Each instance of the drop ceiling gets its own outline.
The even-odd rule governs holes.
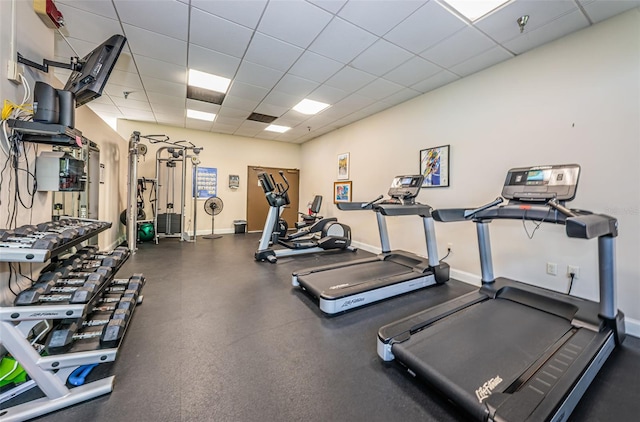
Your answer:
[[[125,35],[128,41],[101,97],[86,105],[106,121],[112,123],[119,118],[219,133],[296,143],[302,143],[516,56],[534,48],[640,5],[640,0],[512,0],[473,23],[442,0],[418,1],[406,0],[57,0],[56,4],[64,17],[65,25],[55,37],[55,60],[68,61],[71,56],[83,56],[116,32]],[[231,87],[220,106],[186,98],[188,67],[232,79]],[[332,106],[313,117],[290,109],[304,98],[328,103]],[[252,112],[277,117],[273,124],[292,127],[285,134],[265,131],[267,123],[246,120]],[[214,122],[186,118],[186,108],[217,114]],[[516,21],[522,15],[530,15],[522,34]],[[68,76],[68,71],[56,69],[56,75],[64,82]]]

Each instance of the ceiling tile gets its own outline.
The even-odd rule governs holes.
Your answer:
[[[358,111],[362,108],[370,105],[376,100],[357,94],[352,94],[347,97],[336,104],[322,113],[317,115],[327,117],[334,116],[338,116],[342,117],[348,114]]]
[[[352,61],[351,66],[375,75],[380,76],[386,73],[405,62],[414,56],[412,53],[398,47],[383,39],[380,39]]]
[[[134,55],[138,54],[171,63],[186,66],[187,48],[187,43],[173,38],[126,24],[123,24],[131,51]]]
[[[344,66],[344,64],[309,51],[305,51],[302,55],[289,70],[289,73],[295,75],[318,82],[323,82]]]
[[[212,113],[216,113],[217,114],[220,108],[220,105],[205,102],[187,98],[186,101],[186,108],[201,111]]]
[[[147,1],[113,0],[117,11],[121,21],[129,24],[174,38],[185,41],[189,38],[187,33],[189,16],[189,9],[188,5],[177,1],[156,1],[152,3]]]
[[[122,71],[134,73],[137,72],[136,65],[134,61],[130,52],[125,52],[124,48],[114,66],[114,68]]]
[[[227,117],[223,116],[219,113],[216,118],[216,123],[223,124],[237,128],[245,121],[247,117],[246,114],[241,118]]]
[[[330,104],[334,104],[347,96],[349,92],[325,84],[320,86],[310,94],[309,94],[308,98],[313,100],[322,102]]]
[[[427,78],[411,86],[412,89],[425,93],[435,89],[442,86],[461,78],[459,76],[453,73],[446,70],[442,70],[434,75]]]
[[[185,121],[184,110],[182,110],[182,114],[173,114],[155,113],[156,119],[158,123],[169,125],[171,126],[184,127]]]
[[[306,0],[334,14],[338,12],[348,0]]]
[[[155,121],[155,117],[151,111],[139,110],[134,108],[122,107],[118,107],[124,116],[128,119],[136,120],[151,121]]]
[[[163,61],[140,55],[136,55],[136,61],[141,77],[149,76],[154,78],[176,83],[186,85],[187,67],[174,64],[163,62]]]
[[[412,0],[407,1],[391,0],[378,0],[376,1],[352,1],[347,3],[340,11],[338,15],[348,21],[379,36],[382,36],[420,7],[427,2]]]
[[[152,110],[156,116],[161,115],[171,115],[176,116],[179,118],[184,119],[185,115],[185,110],[184,105],[181,107],[173,107],[161,104],[150,103]]]
[[[353,92],[374,80],[376,77],[357,69],[347,66],[338,72],[324,83],[324,84],[349,92]]]
[[[622,1],[610,0],[589,1],[579,0],[587,14],[593,23],[599,22],[636,7],[640,7],[640,0],[626,0]]]
[[[384,38],[399,46],[417,54],[432,46],[463,28],[466,24],[448,11],[435,1],[430,1],[385,35]]]
[[[55,55],[60,58],[60,61],[67,63],[71,57],[84,57],[101,43],[92,42],[78,39],[73,37],[66,37],[69,42],[69,44],[56,32],[54,44]],[[71,47],[68,45],[71,44]]]
[[[59,10],[64,15],[65,26],[60,29],[65,36],[71,36],[71,33],[76,34],[75,37],[80,38],[89,43],[94,43],[94,48],[115,34],[121,34],[122,30],[118,21],[114,19],[102,16],[65,5],[61,4]]]
[[[55,3],[59,10],[63,10],[66,6],[78,9],[112,19],[116,20],[118,18],[112,3],[107,1],[83,0],[57,0]],[[63,13],[63,15],[67,15]]]
[[[399,84],[408,87],[440,71],[441,68],[415,55],[414,57],[391,71],[384,75],[384,78],[391,81]]]
[[[247,48],[253,32],[252,30],[240,25],[197,9],[192,9],[190,25],[190,42],[206,48],[236,57],[243,57]]]
[[[321,33],[315,41],[309,46],[309,50],[315,52],[342,63],[348,63],[359,54],[376,41],[377,37],[339,18],[334,18]]]
[[[516,54],[520,54],[526,51],[534,48],[561,37],[570,33],[589,26],[589,23],[581,11],[577,11],[569,14],[564,15],[537,29],[531,31],[527,31],[523,36],[518,37],[508,42],[504,43],[505,47]]]
[[[267,94],[270,93],[268,89],[263,88],[237,81],[234,81],[231,86],[227,94],[229,96],[233,97],[237,97],[249,100],[262,101]]]
[[[188,68],[210,73],[231,79],[235,76],[241,61],[240,59],[235,57],[201,47],[191,43],[189,47]]]
[[[386,80],[381,78],[379,78],[357,91],[358,94],[371,98],[378,100],[380,100],[390,95],[402,90],[404,87],[400,85]]]
[[[314,40],[331,19],[333,15],[307,2],[281,1],[269,2],[258,27],[258,31],[297,46],[305,48]],[[284,26],[283,22],[288,22]]]
[[[496,64],[512,57],[512,55],[500,47],[495,47],[487,51],[453,67],[450,70],[460,76],[466,76]]]
[[[297,125],[308,120],[310,116],[291,110],[285,113],[277,119],[274,123],[286,126],[292,127]]]
[[[186,97],[179,97],[167,95],[160,93],[152,92],[148,92],[148,97],[152,105],[152,107],[157,104],[158,105],[164,105],[172,107],[180,108],[184,109],[186,101]]]
[[[409,88],[405,88],[400,91],[385,98],[383,102],[393,105],[401,103],[422,94],[421,92]]]
[[[135,101],[149,102],[148,101],[146,92],[142,89],[135,89],[131,87],[123,86],[110,83],[109,82],[103,91],[103,94],[107,94],[111,100],[111,104],[118,104],[114,101],[119,98],[124,100],[125,96],[125,92],[127,97]],[[126,105],[120,104],[117,105],[122,105],[126,107]]]
[[[319,82],[310,81],[306,79],[296,76],[287,73],[278,83],[273,89],[277,91],[298,97],[300,100],[305,97],[311,92],[319,86]]]
[[[113,70],[108,80],[108,84],[112,84],[119,85],[130,88],[134,90],[142,90],[143,87],[138,74],[134,73],[125,72],[117,70]]]
[[[466,27],[450,37],[421,53],[420,56],[442,67],[447,68],[466,60],[496,45],[493,41],[476,29],[472,27]]]
[[[143,75],[142,80],[144,87],[147,92],[155,92],[167,95],[186,98],[186,83],[181,84],[155,78],[148,76]]]
[[[213,122],[197,119],[189,118],[187,117],[185,121],[185,127],[193,130],[210,131],[211,128],[213,124]]]
[[[250,62],[259,63],[264,66],[283,71],[288,70],[295,61],[299,58],[303,51],[301,48],[292,45],[260,33],[256,33],[251,42],[244,58]]]
[[[276,105],[264,102],[263,102],[255,108],[255,112],[268,115],[273,116],[279,117],[280,116],[289,110],[289,108]]]
[[[519,1],[511,2],[495,12],[476,22],[474,25],[500,44],[501,43],[515,38],[524,36],[524,34],[545,24],[561,15],[578,10],[576,4],[573,0],[555,0],[551,1]],[[522,15],[530,15],[523,34],[521,34],[516,20]]]
[[[224,105],[220,108],[219,115],[222,117],[246,120],[250,113],[244,110],[235,109]]]
[[[146,111],[152,111],[148,101],[141,101],[134,99],[130,96],[127,98],[116,96],[112,96],[112,99],[116,106]]]
[[[282,77],[285,73],[282,71],[273,69],[256,64],[245,60],[241,64],[234,80],[265,88],[271,89]]]
[[[115,115],[122,115],[121,111],[114,105],[111,105],[92,102],[86,105],[92,110],[97,113],[107,113]]]
[[[302,98],[285,93],[277,91],[272,91],[264,98],[264,102],[288,109],[290,109],[303,99]],[[279,116],[285,112],[276,114]],[[263,114],[269,114],[268,112]]]
[[[232,134],[238,129],[240,125],[238,124],[224,124],[226,123],[219,121],[222,120],[218,117],[216,117],[216,118],[211,129],[212,132],[221,133]]]
[[[246,110],[250,114],[256,108],[260,101],[254,100],[248,100],[236,97],[226,96],[223,102],[223,107],[229,107],[241,110]]]
[[[223,18],[250,28],[255,29],[267,3],[267,0],[244,0],[240,1],[236,0],[191,0],[192,6]]]

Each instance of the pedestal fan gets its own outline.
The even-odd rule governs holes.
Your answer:
[[[223,236],[218,235],[214,235],[215,220],[215,216],[221,212],[223,208],[223,202],[220,198],[216,197],[209,197],[204,204],[204,208],[207,214],[211,215],[212,219],[212,227],[211,234],[203,236],[203,239],[215,239]]]

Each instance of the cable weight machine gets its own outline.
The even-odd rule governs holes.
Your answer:
[[[192,212],[193,236],[185,236],[187,167],[190,163],[195,170],[200,162],[198,155],[203,149],[188,141],[170,141],[167,135],[141,135],[136,130],[130,138],[129,155],[128,199],[127,210],[127,242],[130,246],[132,253],[136,251],[137,229],[138,225],[137,216],[137,205],[138,161],[140,155],[146,155],[147,146],[139,143],[142,137],[152,144],[159,143],[166,144],[156,150],[155,176],[152,180],[151,188],[155,199],[152,205],[152,218],[144,221],[152,221],[154,230],[154,240],[157,245],[160,237],[178,237],[182,241],[196,241],[196,229],[197,203],[195,199]]]

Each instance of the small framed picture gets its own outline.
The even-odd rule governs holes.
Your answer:
[[[343,153],[338,155],[338,171],[337,180],[349,180],[349,159],[350,153]]]
[[[351,202],[352,194],[352,181],[346,181],[344,182],[334,182],[334,203],[345,202]]]
[[[422,187],[449,187],[449,145],[442,146],[424,149],[420,151],[420,172],[424,177]]]

